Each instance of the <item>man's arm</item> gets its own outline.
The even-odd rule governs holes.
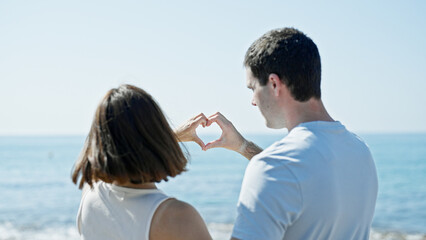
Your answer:
[[[254,156],[263,151],[264,150],[252,142],[245,139],[237,130],[231,122],[227,119],[219,112],[209,117],[206,126],[210,126],[213,122],[217,123],[222,130],[222,134],[220,138],[205,145],[205,150],[220,147],[225,148],[239,153],[245,157],[249,160]]]
[[[251,160],[252,157],[258,154],[264,150],[258,146],[254,143],[250,141],[245,140],[238,152],[249,160]]]
[[[303,208],[303,201],[301,189],[297,178],[293,173],[286,165],[285,161],[282,161],[280,156],[264,154],[249,163],[246,169],[242,184],[239,198],[237,206],[237,214],[232,233],[232,237],[236,239],[250,240],[267,239],[283,239],[287,228],[295,222],[300,215]]]

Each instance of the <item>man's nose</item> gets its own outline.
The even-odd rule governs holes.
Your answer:
[[[251,102],[251,103],[253,106],[257,106],[253,98]]]

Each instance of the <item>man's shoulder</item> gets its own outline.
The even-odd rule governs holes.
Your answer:
[[[294,161],[296,159],[300,159],[311,158],[314,154],[317,158],[324,154],[322,153],[327,150],[334,151],[338,151],[342,145],[350,146],[354,149],[364,150],[368,150],[368,145],[357,135],[349,131],[342,125],[339,122],[327,127],[321,127],[314,128],[308,125],[310,127],[303,126],[295,128],[287,135],[282,139],[267,147],[263,152],[256,156],[256,159],[264,160],[271,159],[277,159]]]
[[[294,144],[294,142],[283,139],[275,143],[251,159],[247,168],[246,172],[259,177],[263,176],[267,176],[284,177],[288,172],[289,177],[293,178],[295,173],[291,170],[300,165],[304,158],[304,153],[297,148],[297,144]]]
[[[283,163],[288,162],[292,162],[296,160],[296,158],[314,149],[315,141],[316,136],[312,132],[308,131],[298,131],[296,134],[292,133],[289,134],[280,140],[276,142],[270,146],[266,148],[259,154],[255,156],[252,160],[263,161],[279,160]]]

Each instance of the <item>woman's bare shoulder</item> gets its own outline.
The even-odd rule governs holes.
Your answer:
[[[190,240],[195,239],[199,240],[208,239],[212,239],[208,231],[204,221],[196,209],[188,203],[173,198],[167,200],[160,205],[153,216],[150,232],[150,239],[153,240],[174,239],[178,240],[181,239]]]

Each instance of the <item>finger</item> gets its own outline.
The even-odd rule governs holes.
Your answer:
[[[215,114],[212,115],[207,118],[207,121],[206,126],[210,126],[213,122],[209,119],[211,119],[217,115]]]
[[[212,115],[207,118],[208,119],[207,124],[207,126],[209,126],[214,122],[216,121],[212,121],[217,118],[218,118],[218,117],[220,113],[218,112],[216,112],[216,113]]]
[[[197,126],[200,125],[202,125],[204,128],[206,125],[208,120],[204,115],[203,113],[201,117],[200,115],[195,121],[197,122],[195,122]]]
[[[219,112],[217,112],[213,114],[206,118],[208,118],[209,119],[217,116]]]
[[[211,117],[208,118],[207,121],[206,125],[207,127],[212,126],[210,125],[216,121],[216,118],[211,116]]]
[[[209,117],[209,118],[214,117],[221,117],[225,119],[226,119],[222,113],[220,112],[216,112],[216,113],[210,116]]]
[[[197,115],[192,119],[196,119],[200,117],[205,117],[204,113],[201,113]]]
[[[215,116],[211,118],[208,119],[207,127],[208,126],[210,126],[213,122],[217,123],[222,130],[225,128],[223,128],[225,124],[224,123],[223,119],[220,115],[216,115],[218,116]]]
[[[204,127],[205,127],[207,123],[207,119],[199,118],[197,119],[192,123],[192,127],[196,128],[200,125]]]
[[[203,141],[197,136],[195,136],[193,141],[199,145],[202,149],[203,151],[205,149],[205,145]]]
[[[206,144],[205,149],[206,150],[213,148],[216,148],[224,146],[222,144],[222,140],[220,139],[216,140],[215,140]]]

